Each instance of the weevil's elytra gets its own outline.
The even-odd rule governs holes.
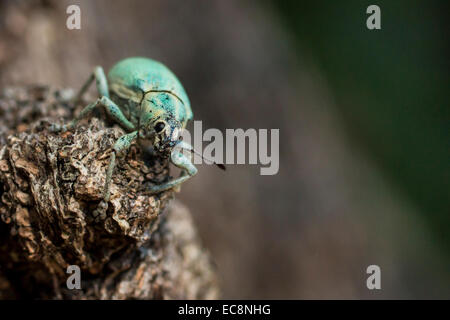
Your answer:
[[[89,114],[94,109],[98,107],[105,108],[109,116],[128,132],[117,140],[113,147],[107,172],[103,200],[99,205],[95,213],[104,215],[110,198],[109,186],[115,165],[116,155],[129,148],[133,141],[138,138],[145,141],[153,147],[154,151],[169,156],[171,162],[182,170],[181,177],[160,185],[153,186],[149,191],[155,194],[179,185],[197,173],[197,169],[185,155],[179,149],[194,150],[190,145],[180,139],[181,130],[185,128],[188,121],[193,118],[190,102],[183,87],[175,75],[164,65],[151,59],[140,57],[123,59],[113,66],[106,77],[102,68],[98,66],[82,87],[76,97],[75,102],[79,100],[95,79],[100,98],[85,107],[78,116],[66,125],[60,126],[55,124],[50,127],[52,131],[70,130],[74,128],[78,121]],[[175,150],[175,144],[181,148]]]

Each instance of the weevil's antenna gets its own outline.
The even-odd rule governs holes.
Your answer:
[[[226,171],[226,168],[224,164],[222,164],[218,163],[213,160],[203,156],[203,155],[192,148],[188,151],[194,152],[192,153],[199,155],[201,158],[210,162],[218,167],[223,170]]]

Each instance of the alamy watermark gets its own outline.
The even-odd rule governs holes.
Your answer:
[[[367,7],[366,12],[366,13],[371,15],[366,19],[366,25],[369,30],[380,30],[381,28],[381,10],[379,6],[375,5],[371,5]]]
[[[81,10],[79,6],[77,5],[69,5],[66,10],[66,13],[69,15],[66,20],[66,27],[70,30],[79,29],[77,30],[81,29]]]
[[[366,281],[366,285],[369,290],[373,290],[375,289],[380,290],[381,288],[381,268],[377,265],[369,265],[366,270],[366,273],[370,275],[367,279]]]
[[[81,289],[81,271],[79,266],[77,265],[69,265],[67,268],[66,273],[71,275],[66,279],[66,284],[67,288],[71,290],[76,289]]]
[[[206,162],[213,162],[223,164],[243,164],[260,165],[260,175],[274,175],[278,173],[279,169],[279,129],[270,129],[270,136],[268,129],[256,129],[252,128],[246,129],[226,129],[224,134],[221,130],[214,128],[207,129],[203,133],[202,121],[194,121],[193,126],[193,135],[187,130],[182,130],[180,135],[184,141],[192,145],[195,152],[193,162],[195,164],[203,164],[203,158],[207,160]]]

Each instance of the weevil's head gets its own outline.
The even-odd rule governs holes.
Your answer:
[[[141,120],[142,122],[140,127],[139,136],[152,142],[154,150],[162,154],[170,153],[173,147],[180,141],[183,124],[179,116],[179,102],[170,95],[171,94],[158,92],[149,94],[146,95],[142,103],[142,113]]]
[[[170,152],[175,145],[180,141],[181,127],[180,123],[176,120],[171,117],[164,118],[156,120],[153,127],[155,133],[154,137],[153,142],[154,149],[161,153]]]

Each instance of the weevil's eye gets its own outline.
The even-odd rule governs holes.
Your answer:
[[[157,122],[155,126],[155,130],[158,134],[159,133],[165,128],[165,124],[163,122],[159,122],[158,123]]]

